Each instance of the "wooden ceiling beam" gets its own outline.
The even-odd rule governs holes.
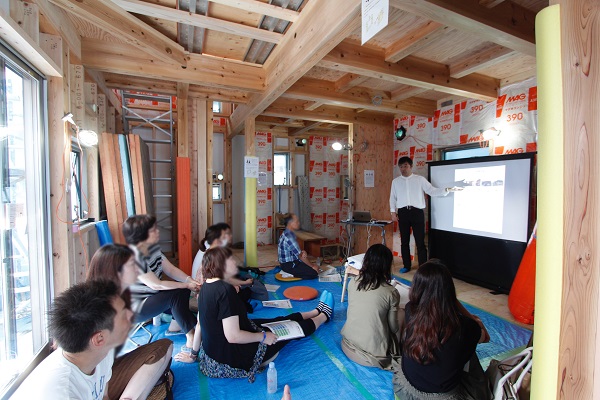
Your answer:
[[[427,89],[419,87],[409,86],[405,86],[401,88],[393,91],[392,90],[390,97],[391,101],[400,101],[415,96],[419,94],[427,91]]]
[[[504,1],[491,8],[479,5],[479,0],[462,0],[458,1],[448,0],[390,0],[390,6],[421,16],[447,26],[471,33],[485,40],[493,42],[530,56],[535,56],[535,19],[536,13],[510,1]]]
[[[302,11],[302,18],[291,26],[280,45],[276,46],[264,66],[267,78],[267,83],[264,93],[254,96],[248,104],[237,107],[231,117],[232,135],[241,133],[246,118],[258,116],[274,101],[278,98],[295,82],[305,74],[324,56],[328,53],[344,38],[360,26],[360,14],[361,4],[360,0],[329,0],[325,1],[310,1]],[[337,17],[332,19],[332,14]]]
[[[304,127],[298,129],[288,130],[288,136],[294,136],[303,134],[309,132],[309,131],[318,127],[323,123],[319,121],[315,122],[314,122],[306,124],[305,125]]]
[[[419,87],[430,90],[435,90],[455,95],[491,101],[497,99],[498,80],[482,75],[472,74],[460,79],[456,79],[449,76],[449,71],[446,65],[409,56],[397,63],[389,63],[384,60],[385,55],[383,50],[368,48],[346,41],[339,45],[319,62],[319,66],[345,72],[368,76],[378,79]]]
[[[282,40],[283,36],[281,33],[274,32],[207,16],[193,13],[138,0],[111,0],[116,4],[125,10],[134,13],[179,23],[240,36],[277,44]]]
[[[265,109],[262,115],[276,117],[300,119],[324,122],[349,124],[352,123],[362,123],[380,125],[389,127],[393,120],[393,115],[389,114],[367,111],[360,113],[348,108],[329,106],[323,106],[316,110],[312,111],[308,111],[304,109],[304,102],[297,100],[280,98]]]
[[[455,61],[449,65],[449,73],[452,78],[461,78],[480,70],[497,64],[504,61],[509,58],[518,53],[508,48],[495,44],[493,44],[484,48],[471,53]]]
[[[324,105],[324,102],[318,101],[316,101],[311,104],[306,106],[305,109],[311,111],[312,111],[321,106]]]
[[[370,79],[370,77],[364,76],[348,73],[343,76],[336,81],[335,82],[335,90],[342,93],[350,89],[360,85]]]
[[[385,50],[385,60],[388,62],[397,62],[409,55],[430,44],[450,31],[450,28],[434,21],[427,21],[422,25],[406,33]]]
[[[164,94],[173,96],[177,94],[177,83],[172,81],[168,81],[123,75],[107,73],[105,75],[106,85],[109,87],[127,90],[145,91],[151,93]],[[248,93],[243,91],[215,88],[191,84],[189,87],[189,98],[199,98],[205,100],[243,104],[248,101]]]
[[[120,114],[122,113],[122,106],[121,102],[115,93],[107,86],[105,78],[103,73],[101,72],[90,69],[85,69],[85,73],[89,75],[97,84],[99,89],[103,92],[111,106],[114,107],[117,113]]]
[[[183,47],[168,38],[153,28],[114,4],[108,1],[86,0],[49,0],[53,3],[67,11],[118,37],[154,56],[165,62],[169,62],[181,66],[186,66],[186,55]]]
[[[68,47],[71,54],[71,63],[81,63],[81,38],[79,34],[68,17],[62,9],[45,0],[34,0],[35,4],[37,4],[40,14],[40,27],[43,32],[60,35],[64,42]]]
[[[479,4],[482,6],[489,8],[492,8],[507,0],[479,0]]]
[[[236,8],[255,13],[264,15],[292,22],[296,22],[300,16],[299,12],[270,4],[255,0],[209,0],[212,2]]]
[[[366,88],[360,87],[356,87],[344,93],[336,92],[334,83],[329,81],[307,78],[302,78],[283,94],[282,97],[296,99],[322,102],[331,105],[353,108],[360,108],[368,110],[392,113],[405,113],[413,115],[428,116],[432,116],[437,106],[436,101],[416,98],[399,102],[394,102],[387,99],[381,99],[378,103],[373,100],[378,93],[372,92]]]
[[[247,91],[258,92],[264,89],[264,71],[261,67],[198,54],[190,54],[186,69],[174,63],[169,63],[152,58],[133,46],[122,43],[108,42],[91,39],[84,39],[82,43],[82,62],[86,67],[106,72],[179,82],[184,82],[204,86]]]

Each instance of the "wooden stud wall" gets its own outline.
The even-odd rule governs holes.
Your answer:
[[[192,246],[191,186],[190,175],[191,169],[190,158],[186,157],[176,157],[176,163],[177,189],[176,196],[177,200],[176,204],[177,206],[178,264],[179,268],[187,274],[191,274],[192,270],[192,263],[193,259]]]
[[[351,151],[353,171],[354,197],[353,210],[359,210],[370,211],[374,219],[389,219],[389,190],[393,177],[392,170],[394,137],[390,129],[378,125],[354,124],[352,128],[352,140],[353,150]],[[364,253],[367,249],[367,228],[357,227],[355,231],[354,254]],[[364,188],[364,170],[375,170],[375,184],[373,188]],[[381,242],[381,228],[372,227],[370,231],[369,245]],[[393,236],[393,226],[389,224],[386,228],[386,245],[392,250]],[[393,126],[391,119],[388,126]]]
[[[193,227],[194,243],[194,252],[199,245],[199,241],[203,238],[208,225],[208,220],[207,188],[210,181],[207,174],[207,166],[206,162],[207,148],[207,128],[212,127],[212,122],[208,113],[208,101],[193,98],[192,103],[191,117],[192,125],[191,133],[192,149],[194,163],[192,167],[195,171],[195,179],[192,180],[196,186],[196,196],[191,195],[197,199],[197,205],[192,209],[196,212],[195,219],[195,227]]]

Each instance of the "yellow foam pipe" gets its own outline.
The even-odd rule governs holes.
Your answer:
[[[536,38],[538,101],[538,211],[536,282],[533,369],[532,382],[532,400],[558,399],[558,370],[563,274],[563,261],[564,247],[563,243],[564,187],[564,138],[561,48],[560,10],[559,5],[553,5],[542,10],[536,17]]]
[[[245,262],[246,266],[253,267],[258,267],[257,252],[257,178],[245,178],[245,246],[244,244]]]

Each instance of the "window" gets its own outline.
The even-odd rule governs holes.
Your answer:
[[[83,213],[81,197],[81,152],[77,149],[72,149],[70,155],[71,179],[71,185],[70,189],[71,199],[71,221],[76,222],[83,218]]]
[[[275,153],[273,163],[274,178],[273,184],[276,186],[283,186],[290,185],[290,158],[289,153]]]
[[[213,113],[220,114],[222,109],[222,103],[217,101],[214,101],[212,105],[212,109]]]
[[[482,147],[477,143],[472,144],[453,148],[449,148],[442,151],[442,160],[452,160],[466,158],[486,156],[490,155],[490,151],[488,147]]]
[[[42,101],[44,94],[44,83],[38,75],[17,59],[12,57],[6,49],[0,48],[0,132],[0,162],[2,207],[0,207],[0,257],[4,260],[0,273],[0,312],[4,316],[0,322],[0,371],[0,398],[5,393],[11,383],[28,366],[35,356],[47,344],[46,316],[50,295],[50,266],[47,228],[50,212],[47,200],[47,150],[44,146],[49,142],[43,128]]]
[[[224,183],[221,182],[217,183],[213,183],[212,188],[212,197],[213,201],[222,201],[223,199],[224,190],[223,188],[223,184]]]

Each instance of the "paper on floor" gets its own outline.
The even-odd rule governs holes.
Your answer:
[[[264,284],[264,285],[268,292],[275,292],[279,289],[280,285],[266,284]]]
[[[286,309],[293,308],[289,299],[285,299],[287,300],[274,300],[262,301],[263,306],[265,307],[282,308]]]

